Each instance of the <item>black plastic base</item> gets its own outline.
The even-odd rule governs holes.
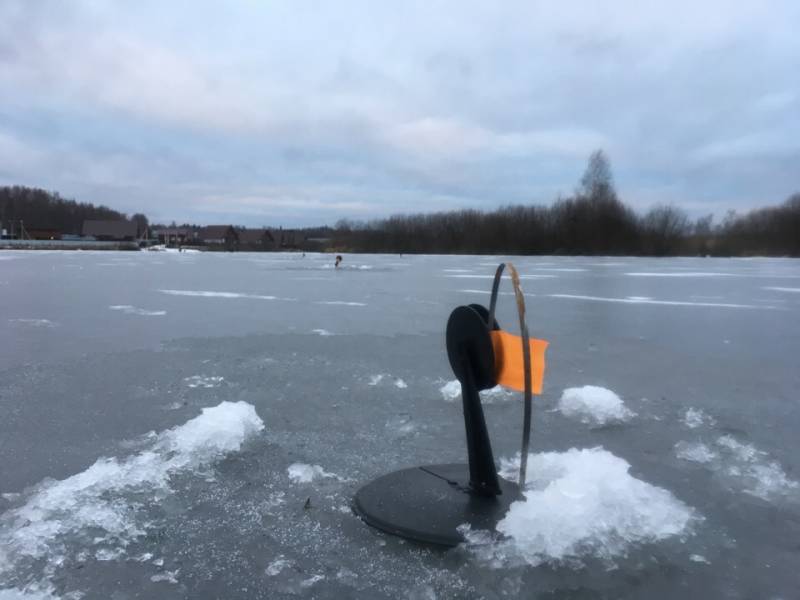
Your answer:
[[[505,515],[511,503],[520,498],[518,484],[499,479],[502,495],[496,496],[480,495],[470,491],[468,485],[470,473],[468,464],[444,464],[410,468],[384,475],[361,488],[355,495],[353,509],[369,525],[385,532],[421,543],[453,547],[464,541],[457,529],[461,524],[469,524],[473,529],[494,530],[496,525]]]

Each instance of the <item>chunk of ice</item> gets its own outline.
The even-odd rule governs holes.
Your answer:
[[[579,419],[583,423],[599,426],[628,421],[636,414],[628,409],[618,395],[609,389],[597,386],[588,385],[578,388],[568,388],[564,390],[558,404],[557,409],[566,417]]]
[[[592,557],[607,561],[625,555],[633,545],[655,542],[688,533],[694,514],[693,509],[674,497],[670,492],[633,477],[628,462],[599,447],[589,449],[571,449],[565,452],[550,452],[528,455],[528,480],[524,493],[525,500],[514,501],[505,517],[496,526],[503,539],[464,527],[468,548],[492,566],[499,567],[509,564],[528,564],[557,563],[571,565],[583,558]],[[516,478],[520,463],[518,455],[514,460],[502,460],[500,475],[509,478]]]
[[[514,392],[506,389],[499,385],[487,390],[480,391],[481,398],[483,404],[492,404],[512,400],[514,397]],[[447,382],[439,388],[439,390],[444,400],[448,402],[458,402],[461,398],[461,383],[457,380],[453,380]]]
[[[313,465],[301,463],[294,463],[288,467],[287,472],[291,481],[295,483],[309,483],[316,479],[323,478],[333,478],[341,481],[343,479],[336,474],[327,472],[319,465]]]

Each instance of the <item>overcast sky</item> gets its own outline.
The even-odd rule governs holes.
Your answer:
[[[268,1],[214,2],[1,0],[0,5],[0,184],[34,185],[131,213],[142,210],[154,221],[290,226],[334,223],[338,218],[365,219],[405,212],[494,207],[511,203],[548,203],[574,189],[592,150],[602,147],[609,155],[620,197],[639,211],[658,203],[675,203],[694,216],[779,203],[800,188],[800,1],[527,2],[343,2]]]

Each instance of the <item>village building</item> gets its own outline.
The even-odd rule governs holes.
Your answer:
[[[190,245],[196,242],[197,236],[197,232],[194,228],[188,227],[172,227],[170,228],[165,228],[154,231],[154,236],[158,241],[159,244],[163,244],[167,246],[175,246]]]
[[[136,223],[132,221],[86,220],[83,223],[82,233],[84,237],[89,237],[101,241],[135,241],[139,236],[138,228]]]
[[[264,228],[256,229],[241,229],[237,231],[239,243],[239,250],[245,250],[258,251],[273,250],[275,247],[275,241],[270,231]]]
[[[273,232],[273,237],[278,248],[288,250],[297,250],[301,248],[305,239],[301,231],[282,229],[282,228]]]
[[[213,225],[200,228],[197,234],[197,240],[209,247],[214,248],[232,250],[238,247],[239,239],[236,229],[231,225]]]

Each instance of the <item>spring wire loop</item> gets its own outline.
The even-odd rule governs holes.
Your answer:
[[[498,267],[494,278],[490,303],[489,315],[487,325],[491,331],[494,327],[496,306],[500,281],[505,267],[509,269],[516,300],[519,318],[522,344],[524,371],[524,407],[522,445],[520,458],[519,487],[523,489],[526,481],[527,463],[530,440],[530,435],[532,411],[532,378],[530,362],[530,349],[528,328],[525,320],[526,312],[524,297],[521,287],[518,272],[512,263],[501,263]]]

